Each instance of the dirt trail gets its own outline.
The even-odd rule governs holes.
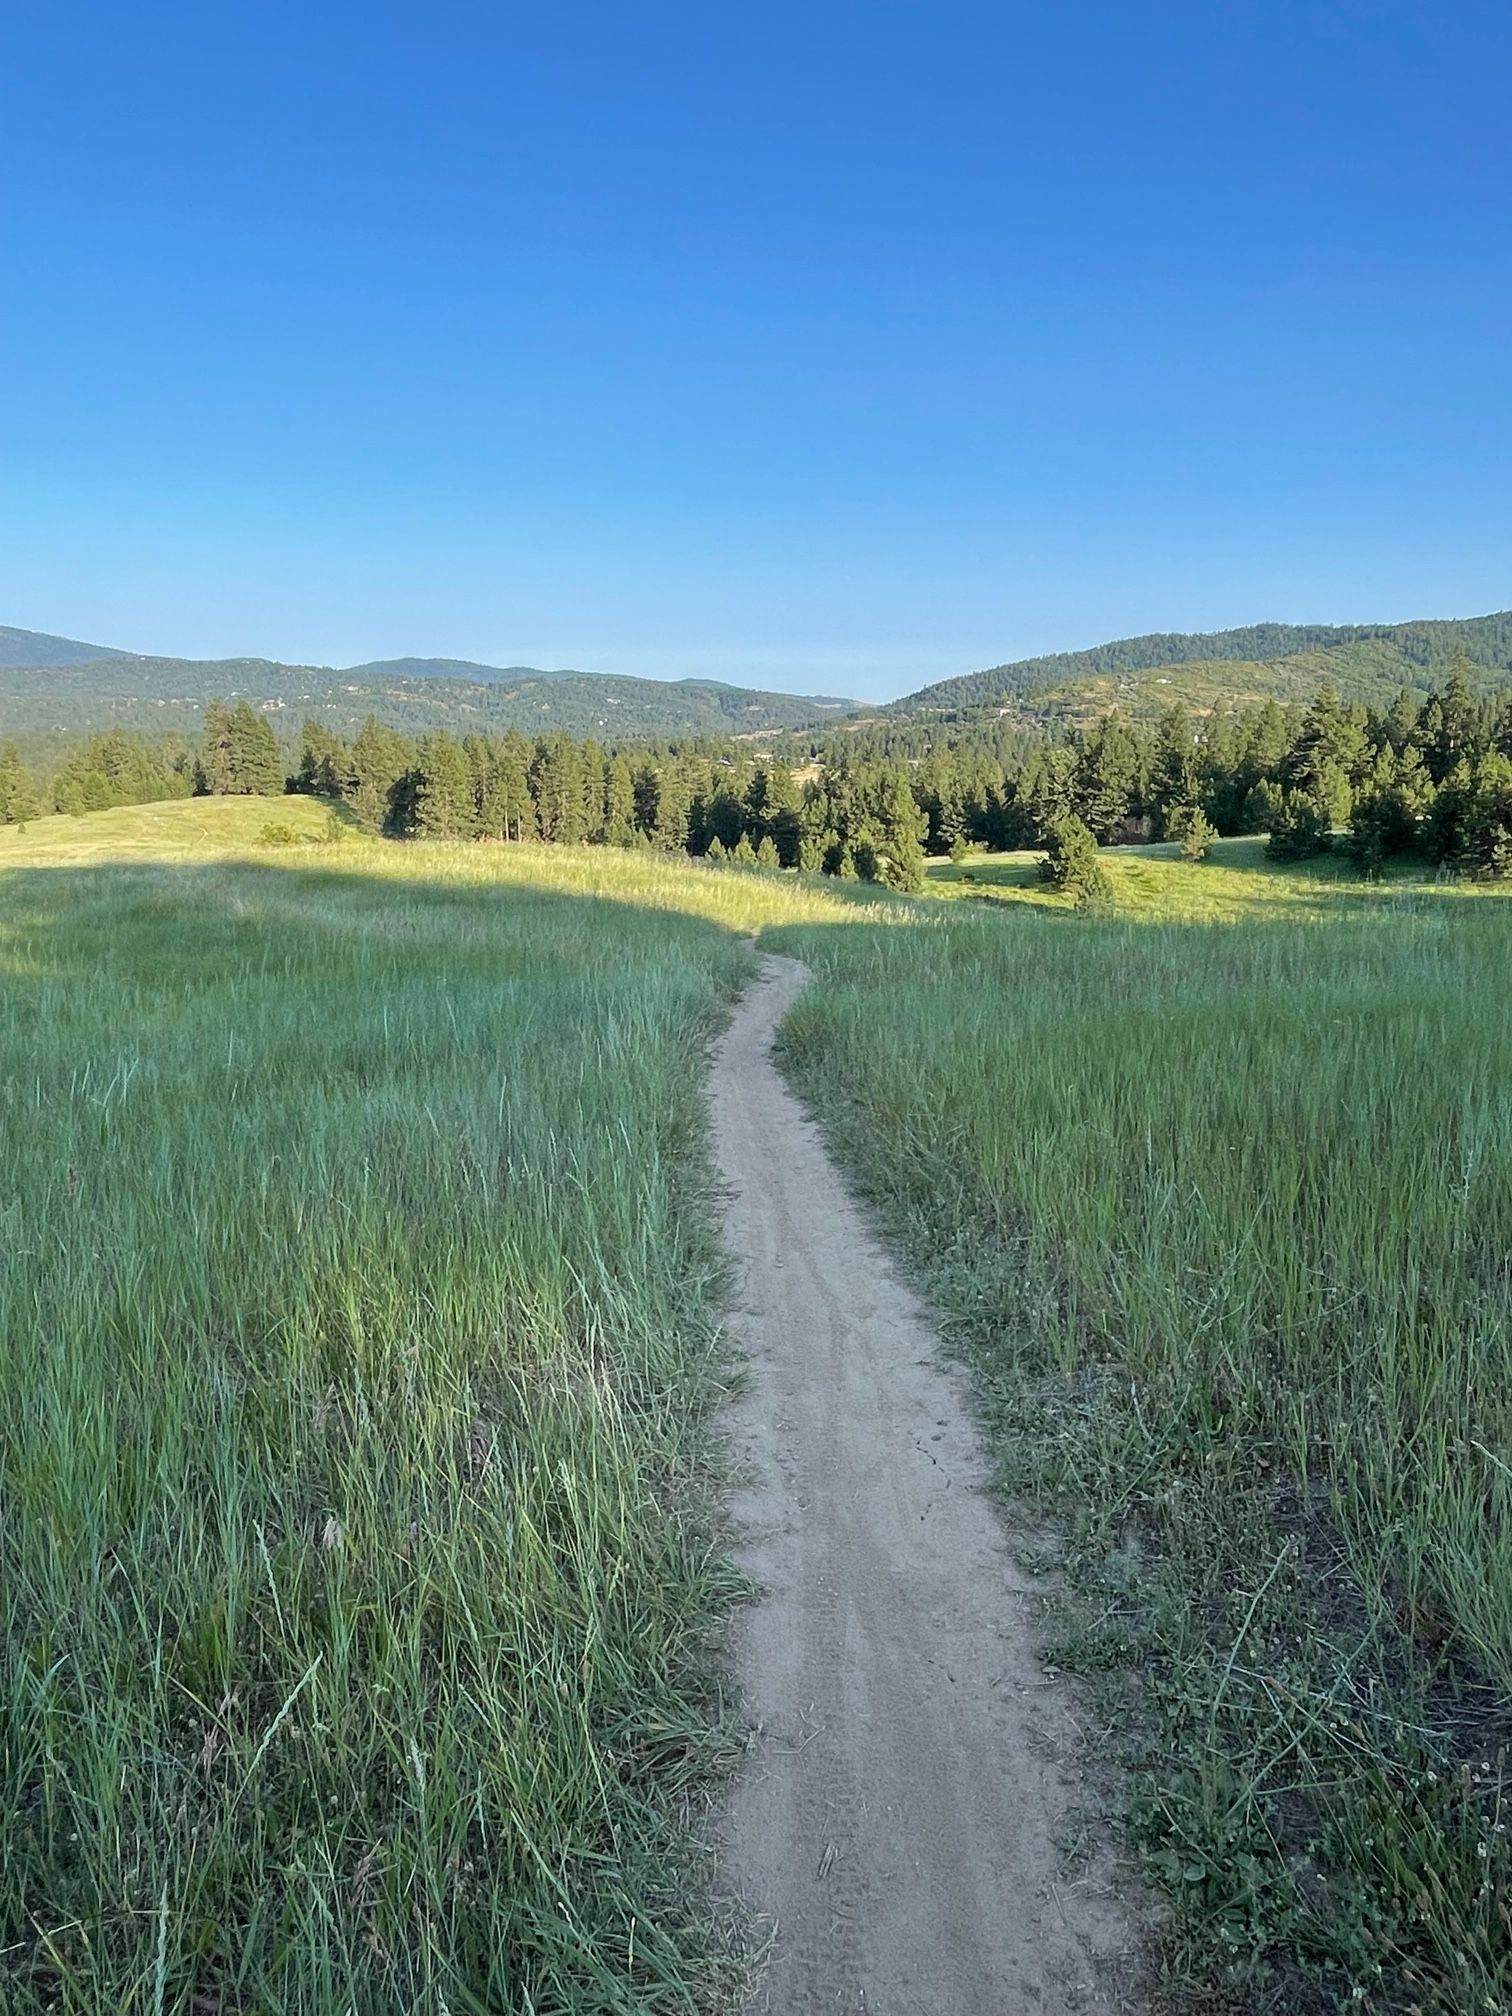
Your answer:
[[[753,1479],[735,1507],[749,1538],[742,1559],[769,1592],[746,1615],[737,1643],[737,1673],[759,1735],[731,1802],[724,1843],[734,1886],[777,1927],[770,1963],[751,2010],[780,2016],[1016,2016],[1116,2008],[1103,1963],[1126,1943],[1122,1915],[1100,1880],[1064,1877],[1055,1841],[1067,1808],[1071,1728],[1065,1701],[1037,1662],[1024,1578],[1012,1565],[958,1377],[944,1365],[923,1308],[896,1276],[770,1056],[772,1034],[809,975],[797,961],[769,957],[714,1055],[711,1092],[718,1160],[730,1193],[725,1235],[740,1272],[735,1337],[750,1356],[751,1387],[729,1416],[734,1445]]]

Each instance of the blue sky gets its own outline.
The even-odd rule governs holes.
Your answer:
[[[48,6],[19,0],[0,32],[0,620],[144,649],[341,662],[412,651],[886,696],[982,664],[1155,628],[1472,613],[1512,604],[1512,8],[1473,0],[960,5],[947,0],[601,5]]]

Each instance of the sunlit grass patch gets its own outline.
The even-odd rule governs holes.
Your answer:
[[[1303,863],[1278,863],[1269,858],[1263,837],[1219,839],[1205,861],[1184,862],[1175,843],[1104,849],[1098,857],[1110,884],[1115,915],[1145,921],[1208,923],[1337,918],[1359,909],[1388,910],[1408,899],[1497,900],[1499,892],[1472,884],[1447,885],[1419,865],[1396,863],[1383,879],[1364,880],[1342,849]],[[935,860],[926,867],[928,893],[952,899],[1001,903],[1051,912],[1069,911],[1072,900],[1045,886],[1038,874],[1039,853],[1030,850],[999,854],[968,854],[961,862]]]

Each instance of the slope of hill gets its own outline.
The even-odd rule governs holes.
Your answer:
[[[94,645],[54,635],[0,625],[0,667],[42,668],[76,666],[90,661],[131,656],[117,648]]]
[[[208,701],[247,699],[293,733],[306,715],[348,736],[371,714],[411,735],[441,729],[461,734],[517,727],[535,733],[561,730],[612,740],[701,737],[804,727],[845,714],[853,704],[842,699],[761,691],[689,679],[672,682],[561,670],[483,667],[456,660],[385,660],[343,671],[247,658],[201,661],[118,653],[25,665],[0,658],[0,735],[32,748],[75,734],[122,727],[155,734],[197,735]],[[390,667],[422,667],[422,677]]]
[[[1502,685],[1512,669],[1512,611],[1475,618],[1372,626],[1311,626],[1264,624],[1218,633],[1163,633],[1121,640],[1091,649],[1024,660],[932,685],[893,703],[882,712],[913,719],[994,711],[1045,724],[1083,722],[1115,705],[1134,718],[1157,713],[1178,698],[1197,709],[1268,699],[1306,702],[1324,681],[1332,681],[1346,699],[1385,705],[1404,686],[1426,691],[1463,657],[1484,686]]]

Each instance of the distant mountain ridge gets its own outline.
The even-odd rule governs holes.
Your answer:
[[[244,699],[273,716],[286,716],[291,733],[307,715],[348,736],[371,714],[408,734],[495,732],[514,726],[533,734],[562,731],[609,740],[677,740],[804,728],[851,713],[854,702],[829,696],[777,693],[694,678],[667,681],[558,669],[491,666],[449,658],[398,658],[336,670],[247,657],[201,661],[124,652],[38,632],[0,629],[0,736],[31,745],[118,726],[156,734],[197,735],[208,701]]]
[[[884,725],[889,719],[954,732],[979,719],[1002,718],[1053,733],[1084,726],[1115,707],[1132,719],[1152,720],[1178,699],[1195,712],[1265,701],[1304,705],[1328,682],[1348,701],[1386,707],[1404,686],[1424,692],[1461,659],[1483,690],[1504,686],[1512,676],[1512,610],[1479,617],[1349,626],[1264,623],[1211,633],[1155,633],[1005,664],[933,684],[879,708],[832,696],[784,694],[695,677],[671,681],[440,658],[400,657],[335,670],[253,658],[199,661],[132,653],[43,633],[0,627],[0,735],[33,746],[119,725],[150,733],[198,734],[206,702],[244,698],[275,717],[288,741],[306,714],[349,736],[369,713],[408,734],[494,732],[515,726],[532,735],[560,731],[612,742],[683,740]]]
[[[106,658],[124,658],[134,655],[113,647],[105,647],[44,633],[0,625],[0,667],[37,669],[72,666]]]
[[[1179,698],[1196,707],[1274,699],[1306,701],[1324,680],[1333,682],[1347,701],[1387,702],[1404,686],[1425,690],[1462,657],[1486,684],[1501,684],[1512,670],[1512,610],[1474,618],[1421,620],[1398,624],[1336,626],[1266,623],[1213,633],[1153,633],[1082,650],[1021,660],[927,686],[880,709],[883,715],[916,719],[994,711],[1046,724],[1084,720],[1115,705],[1134,715],[1149,714]]]

